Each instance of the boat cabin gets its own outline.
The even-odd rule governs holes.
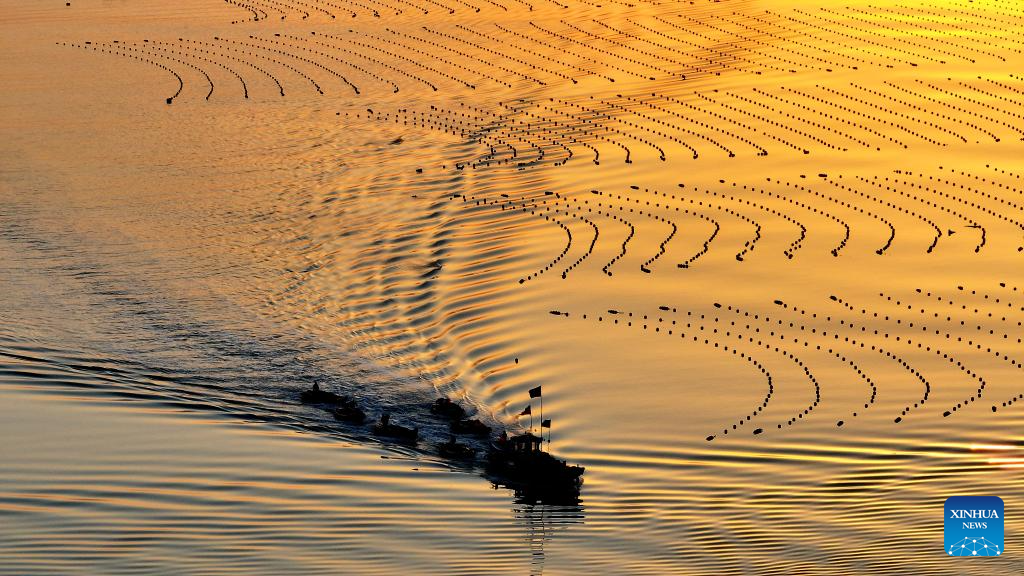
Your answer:
[[[511,451],[521,453],[536,453],[541,452],[542,438],[530,433],[525,433],[520,435],[514,436],[508,440]]]

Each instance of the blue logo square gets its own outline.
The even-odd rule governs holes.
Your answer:
[[[1004,504],[1001,498],[992,496],[952,496],[945,501],[944,512],[944,531],[945,551],[948,556],[1001,556],[1004,551]]]

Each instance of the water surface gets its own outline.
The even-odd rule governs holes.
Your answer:
[[[1008,2],[540,2],[191,0],[171,5],[156,2],[5,5],[0,202],[0,447],[0,547],[9,573],[718,573],[1016,573],[1020,500],[1024,209],[1020,8]],[[516,417],[540,384],[555,454],[588,467],[578,504],[533,503],[434,453],[448,431],[425,407],[438,395],[452,396],[490,425],[514,431],[531,423]],[[988,562],[952,562],[943,555],[940,515],[946,496],[996,494],[1007,503],[1007,556]],[[296,400],[314,379],[423,430],[418,447],[395,446]]]

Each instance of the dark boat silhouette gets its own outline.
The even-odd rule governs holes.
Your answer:
[[[445,417],[454,420],[459,420],[465,417],[465,411],[460,405],[445,397],[441,397],[434,401],[430,409],[431,413],[437,415]]]
[[[354,401],[350,400],[342,403],[332,410],[332,413],[337,420],[352,424],[364,424],[366,417],[365,413]]]
[[[486,471],[488,476],[495,484],[512,488],[520,498],[526,501],[542,501],[546,503],[578,503],[584,467],[568,464],[564,461],[556,458],[542,449],[542,438],[528,432],[508,438],[504,434],[497,441],[493,442],[489,451]]]
[[[300,395],[300,398],[303,403],[310,404],[340,405],[349,402],[353,402],[350,398],[328,391],[321,389],[318,382],[314,382],[313,386],[308,390],[303,391]]]
[[[437,449],[440,456],[451,459],[468,460],[475,458],[476,450],[468,445],[457,441],[453,434],[446,443],[438,444]]]
[[[390,413],[383,413],[379,421],[374,425],[372,430],[375,435],[387,437],[410,442],[416,442],[419,436],[418,429],[405,427],[390,423]]]
[[[468,419],[466,420],[456,420],[451,423],[451,432],[458,434],[470,434],[484,437],[489,436],[491,432],[491,428],[477,419]]]

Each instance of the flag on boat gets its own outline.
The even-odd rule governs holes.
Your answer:
[[[532,406],[528,405],[520,414],[520,416],[531,415],[532,413],[532,409],[531,411]]]
[[[543,428],[551,428],[551,419],[546,419],[542,421],[541,426]]]
[[[529,394],[530,398],[534,398],[541,397],[542,393],[541,385],[536,387],[529,390]]]

